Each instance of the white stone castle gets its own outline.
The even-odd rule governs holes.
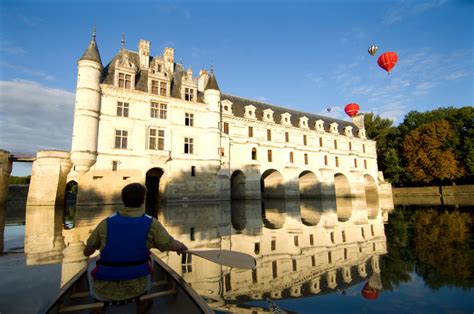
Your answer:
[[[213,71],[200,70],[197,76],[174,60],[174,48],[164,48],[162,55],[150,56],[150,41],[140,40],[137,52],[122,48],[104,68],[94,34],[86,50],[78,62],[78,71],[71,156],[60,156],[67,181],[79,183],[78,204],[120,204],[120,192],[123,186],[131,182],[142,182],[148,189],[147,208],[153,208],[158,202],[275,198],[298,198],[323,196],[362,197],[369,195],[391,194],[390,185],[385,183],[382,174],[378,172],[375,142],[366,138],[362,114],[358,115],[350,122],[298,111],[221,93]],[[39,153],[37,163],[42,162]]]

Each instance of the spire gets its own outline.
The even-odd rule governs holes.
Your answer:
[[[208,81],[206,85],[205,90],[212,89],[220,91],[214,73],[214,69],[212,64],[211,66],[210,75]]]
[[[93,30],[92,37],[90,42],[89,45],[80,59],[81,60],[89,60],[94,61],[102,65],[102,64],[99,52],[96,41],[96,28],[94,24]]]
[[[122,33],[121,48],[124,49],[125,41],[124,34],[122,31]]]

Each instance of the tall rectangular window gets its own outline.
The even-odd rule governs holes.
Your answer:
[[[252,270],[252,281],[254,284],[258,282],[257,271],[257,269],[255,268],[253,269]]]
[[[183,260],[181,261],[182,267],[182,273],[188,273],[192,272],[192,256],[193,255],[184,253],[181,258]]]
[[[306,145],[307,145],[307,135],[303,135],[303,144]]]
[[[349,142],[349,151],[352,151],[352,144],[353,143]]]
[[[308,163],[308,155],[306,152],[304,155],[304,159],[305,165],[308,165],[309,161]]]
[[[314,238],[313,234],[310,234],[310,239],[309,237],[310,243],[311,246],[314,245]]]
[[[285,142],[289,142],[289,133],[287,132],[285,132]]]
[[[159,94],[162,96],[166,96],[167,94],[167,83],[165,82],[160,82],[160,89]]]
[[[270,141],[272,140],[271,131],[270,129],[267,129],[267,140]]]
[[[131,89],[131,76],[130,74],[120,73],[119,71],[118,86],[124,88]]]
[[[151,108],[150,114],[152,118],[167,119],[167,104],[153,102],[152,101],[150,109]]]
[[[336,155],[335,160],[335,166],[338,167],[339,167],[339,159]]]
[[[277,278],[278,273],[277,272],[277,261],[272,261],[272,274],[273,278]]]
[[[276,249],[276,239],[274,238],[272,238],[271,243],[271,251],[277,250]]]
[[[127,147],[127,145],[128,131],[122,130],[115,130],[115,148],[120,149],[126,149]]]
[[[294,236],[294,244],[297,248],[299,245],[299,237],[298,236]]]
[[[338,149],[338,145],[337,140],[334,140],[334,149]]]
[[[364,160],[364,169],[367,169],[367,160]]]
[[[194,114],[190,113],[185,113],[185,125],[188,126],[193,126]]]
[[[254,127],[250,126],[248,128],[248,136],[249,138],[253,137],[253,128]]]
[[[272,150],[268,150],[267,153],[268,158],[268,162],[272,162]]]
[[[312,257],[311,255],[311,260],[313,268],[315,265],[316,267],[316,260],[314,254]]]
[[[190,88],[185,88],[185,100],[188,101],[193,101],[194,99],[194,89]]]
[[[251,159],[253,160],[257,160],[257,152],[256,148],[252,148],[251,155]]]
[[[355,158],[354,161],[354,166],[356,169],[358,165],[357,164],[357,158]]]
[[[291,152],[289,154],[289,159],[290,163],[293,163],[294,161],[294,154],[295,153]]]
[[[118,165],[118,161],[113,161],[112,164],[112,171],[117,171]]]
[[[327,165],[328,165],[328,157],[326,154],[324,157],[324,164]]]
[[[164,130],[159,129],[155,128],[150,128],[149,131],[149,144],[148,148],[151,150],[164,150]]]
[[[292,259],[292,267],[293,271],[297,271],[297,263],[296,259]]]
[[[365,144],[362,145],[363,151],[364,154],[366,152],[365,145]]]
[[[224,122],[223,127],[224,130],[222,131],[226,134],[229,134],[229,124],[228,122]]]
[[[323,138],[320,137],[319,140],[319,146],[322,147],[323,147]]]
[[[151,93],[154,94],[159,95],[159,81],[153,80],[151,82]]]
[[[121,102],[117,102],[117,116],[128,117],[129,115],[129,103]]]
[[[185,138],[184,141],[184,153],[187,154],[193,154],[193,138]]]

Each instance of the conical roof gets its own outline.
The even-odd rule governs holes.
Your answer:
[[[97,62],[102,65],[102,64],[99,52],[95,38],[95,35],[93,35],[89,45],[80,59],[81,60],[89,60]]]
[[[212,89],[220,91],[220,90],[217,83],[214,73],[211,72],[209,79],[206,85],[205,90]]]

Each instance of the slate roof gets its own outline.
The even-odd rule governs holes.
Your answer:
[[[277,106],[243,98],[226,94],[221,94],[221,101],[226,99],[232,102],[232,111],[235,116],[243,118],[245,113],[245,106],[252,105],[256,108],[255,112],[257,120],[263,121],[263,110],[270,109],[273,111],[273,116],[275,123],[281,124],[281,114],[286,113],[291,114],[290,120],[292,126],[299,127],[299,117],[308,117],[308,125],[310,129],[314,129],[315,120],[316,121],[320,119],[324,121],[324,126],[327,132],[330,124],[334,122],[338,123],[338,130],[340,134],[345,126],[352,126],[355,133],[358,129],[354,123],[347,121],[305,112],[295,110]]]
[[[102,66],[102,60],[101,62],[100,54],[98,49],[97,44],[94,37],[93,37],[90,42],[87,48],[84,53],[80,59],[81,60],[88,60],[95,61],[101,64]]]
[[[220,91],[219,87],[216,80],[215,76],[212,72],[206,85],[205,90],[211,89]]]

